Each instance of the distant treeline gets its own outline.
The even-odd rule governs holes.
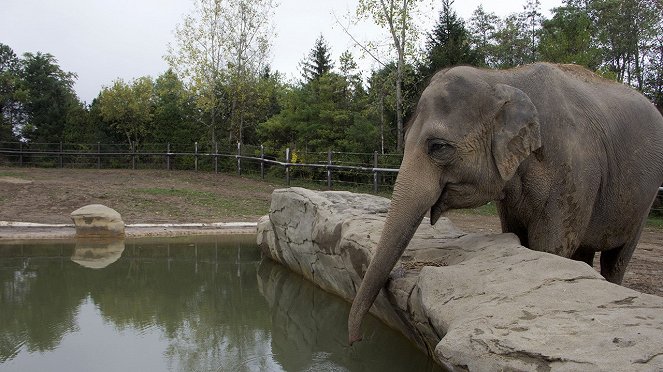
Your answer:
[[[89,105],[83,104],[72,89],[77,74],[61,70],[54,55],[41,52],[16,55],[10,46],[0,43],[0,141],[87,143],[128,143],[138,148],[144,143],[238,142],[312,151],[325,151],[330,148],[348,152],[394,152],[396,148],[396,59],[373,71],[360,71],[351,52],[343,52],[338,61],[331,59],[331,48],[322,34],[299,66],[302,76],[297,82],[287,81],[263,62],[270,45],[265,30],[257,28],[250,44],[243,42],[242,35],[223,34],[224,45],[209,44],[205,50],[219,49],[219,58],[204,56],[191,48],[187,38],[197,37],[200,45],[205,38],[194,32],[196,26],[210,32],[227,32],[228,26],[215,31],[203,24],[213,10],[227,17],[226,22],[245,22],[266,17],[273,5],[270,0],[251,1],[239,0],[241,13],[233,13],[229,9],[205,9],[205,0],[197,0],[198,12],[186,17],[176,31],[178,43],[170,48],[167,60],[172,67],[156,78],[146,76],[130,81],[119,79],[109,83]],[[444,67],[461,64],[495,68],[508,68],[537,61],[580,64],[607,78],[623,82],[644,93],[659,108],[663,107],[663,3],[659,0],[567,0],[553,11],[550,19],[543,18],[538,0],[528,0],[521,12],[501,18],[479,6],[468,20],[462,19],[453,11],[453,1],[443,0],[438,19],[432,30],[420,30],[426,43],[405,62],[401,83],[403,115],[407,121],[421,92],[434,72]]]

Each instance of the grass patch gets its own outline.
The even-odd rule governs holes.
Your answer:
[[[18,173],[19,172],[4,171],[0,171],[0,177],[23,177],[24,179],[24,174]]]
[[[133,190],[139,193],[156,196],[174,197],[180,199],[183,203],[212,209],[221,215],[228,216],[255,215],[267,214],[269,210],[269,202],[252,198],[245,198],[241,197],[233,198],[225,197],[211,192],[186,189],[164,188],[141,188]]]
[[[654,216],[650,215],[647,220],[646,225],[648,227],[663,230],[663,216]]]
[[[497,211],[496,204],[492,202],[490,202],[482,206],[476,208],[466,209],[458,209],[453,211],[460,213],[471,215],[492,216],[496,216],[498,215]]]

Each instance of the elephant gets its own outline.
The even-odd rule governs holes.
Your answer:
[[[525,247],[593,264],[595,252],[600,252],[601,274],[610,282],[621,284],[626,267],[637,244],[650,207],[663,180],[663,118],[650,101],[630,87],[604,79],[579,66],[538,63],[507,70],[496,70],[457,66],[436,72],[423,92],[411,119],[406,125],[403,156],[383,230],[375,251],[352,304],[348,320],[349,344],[361,340],[360,327],[362,321],[421,222],[428,212],[433,225],[447,210],[478,207],[489,202],[496,202],[503,232],[516,234]]]

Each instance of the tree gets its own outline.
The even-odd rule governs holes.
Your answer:
[[[494,39],[496,30],[499,23],[499,18],[493,12],[486,13],[481,4],[473,12],[470,21],[470,31],[473,48],[476,52],[480,61],[479,65],[488,66],[495,66],[495,61],[493,60],[494,48],[492,40]]]
[[[135,150],[153,131],[154,93],[154,84],[150,77],[141,77],[129,84],[120,79],[116,80],[111,87],[103,88],[98,98],[98,107],[101,117],[108,126],[122,135]]]
[[[14,131],[22,126],[26,121],[26,115],[24,109],[23,104],[19,99],[20,95],[19,88],[19,67],[20,61],[12,49],[8,46],[0,43],[0,141],[13,141],[17,139],[14,133]]]
[[[342,77],[347,81],[348,89],[345,93],[349,95],[353,95],[361,93],[364,93],[364,89],[362,81],[362,77],[357,64],[351,52],[347,50],[341,54],[339,58],[339,69]]]
[[[417,36],[417,31],[413,15],[420,0],[359,0],[356,10],[356,15],[360,18],[370,18],[379,26],[387,29],[391,38],[391,45],[396,55],[396,79],[395,83],[396,99],[396,109],[395,111],[397,127],[397,151],[403,151],[403,139],[404,135],[403,124],[403,97],[402,86],[406,59],[413,55],[414,51],[414,46]],[[383,66],[387,64],[381,62]]]
[[[271,16],[275,6],[273,0],[196,0],[194,12],[186,16],[183,23],[176,28],[176,46],[170,45],[166,59],[171,67],[189,84],[196,97],[196,103],[199,109],[205,113],[203,120],[209,130],[212,142],[217,142],[217,133],[224,129],[228,135],[229,140],[236,139],[242,143],[246,112],[251,109],[246,100],[257,81],[257,77],[264,66],[269,47],[269,36],[271,32]],[[221,123],[225,124],[224,128],[219,127]]]
[[[525,26],[520,17],[516,14],[511,14],[504,19],[496,32],[495,31],[494,38],[496,43],[493,56],[495,65],[490,67],[505,68],[509,68],[525,64],[529,62],[531,57],[530,47],[530,41],[526,35],[522,32]]]
[[[244,143],[244,130],[248,113],[253,111],[251,97],[255,98],[260,74],[265,66],[270,47],[269,40],[274,31],[270,21],[275,7],[274,0],[227,0],[226,16],[224,20],[226,27],[224,38],[227,55],[229,75],[233,93],[232,98],[230,140],[236,139],[240,143]]]
[[[520,15],[522,24],[524,27],[523,34],[528,39],[529,63],[535,62],[538,58],[538,48],[540,29],[542,21],[542,15],[540,12],[540,0],[527,0],[527,2],[524,6],[524,10]]]
[[[425,64],[422,69],[423,75],[429,77],[438,70],[445,67],[461,64],[465,64],[476,65],[480,63],[479,55],[471,48],[469,34],[465,27],[463,20],[456,15],[455,11],[451,7],[454,1],[450,0],[442,0],[442,8],[438,20],[431,33],[428,34],[425,55],[426,55]]]
[[[27,117],[27,123],[19,128],[22,137],[33,142],[48,142],[53,143],[63,141],[68,112],[79,107],[80,103],[73,90],[73,86],[76,75],[60,69],[54,56],[47,54],[38,53],[25,53],[21,62],[20,79],[21,77],[20,87],[22,91],[25,113]]]
[[[585,10],[572,6],[559,7],[554,9],[552,19],[544,21],[542,29],[541,38],[539,46],[539,50],[542,60],[559,63],[572,63],[582,65],[594,70],[598,68],[601,62],[601,54],[594,41],[592,20]]]
[[[597,32],[599,47],[603,48],[604,60],[604,67],[609,71],[615,74],[617,79],[633,86],[640,90],[644,89],[644,79],[647,61],[647,53],[656,43],[656,39],[661,30],[657,26],[661,19],[662,8],[660,0],[594,0],[589,3],[589,12],[594,21]]]
[[[305,83],[318,79],[323,75],[331,71],[334,66],[331,57],[330,48],[322,34],[317,39],[314,46],[310,51],[306,59],[305,59],[300,63],[302,70],[302,75]]]
[[[192,143],[200,139],[194,125],[194,103],[190,94],[185,88],[183,83],[172,69],[169,69],[157,78],[154,85],[154,107],[153,124],[154,130],[150,139],[158,143]]]

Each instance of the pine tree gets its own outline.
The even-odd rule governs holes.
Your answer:
[[[448,0],[442,0],[443,7],[439,15],[439,18],[433,30],[428,36],[426,47],[426,64],[422,72],[427,76],[431,75],[436,71],[442,68],[455,65],[464,64],[476,65],[480,63],[480,59],[477,52],[471,48],[470,41],[470,36],[466,28],[463,20],[456,15],[455,11],[451,7],[454,1]]]
[[[333,67],[333,62],[331,58],[330,48],[322,35],[320,35],[316,41],[307,58],[301,62],[302,70],[302,75],[306,83],[316,80],[326,73],[330,72]]]

